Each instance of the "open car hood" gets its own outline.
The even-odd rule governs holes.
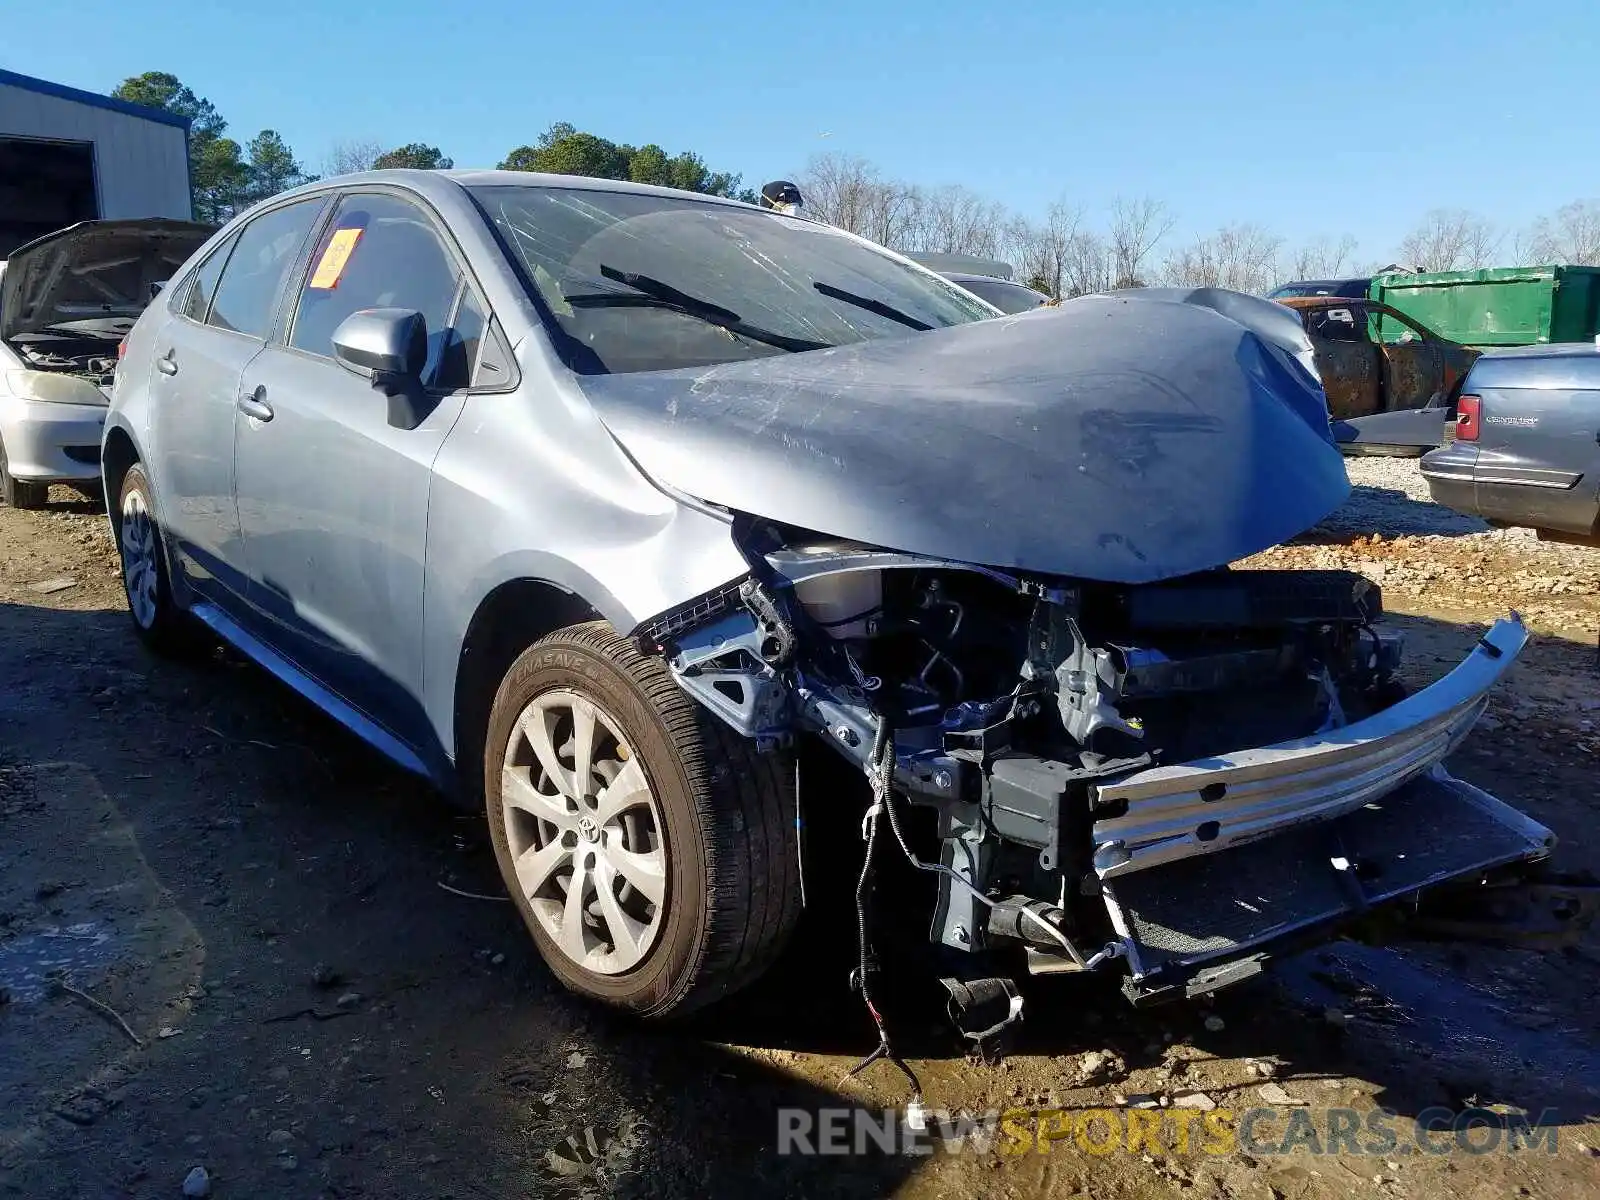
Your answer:
[[[4,340],[64,323],[119,318],[136,319],[153,297],[152,285],[164,283],[215,230],[212,226],[163,218],[140,219],[81,222],[32,241],[12,252],[0,277],[0,338]]]
[[[710,502],[820,533],[912,553],[1024,571],[1138,584],[1216,567],[1301,533],[1343,503],[1350,489],[1317,379],[1303,366],[1304,337],[1291,313],[1267,301],[1208,289],[1087,297],[1052,309],[831,349],[701,368],[581,377],[580,384],[601,418],[643,469],[667,485]]]

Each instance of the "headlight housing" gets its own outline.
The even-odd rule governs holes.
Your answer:
[[[105,407],[108,403],[106,395],[93,383],[73,375],[60,372],[29,370],[6,371],[6,379],[10,392],[19,399],[33,402],[71,404]]]

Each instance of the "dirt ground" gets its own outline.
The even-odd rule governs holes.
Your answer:
[[[35,1198],[174,1197],[197,1166],[216,1197],[861,1196],[1540,1197],[1600,1195],[1600,939],[1556,953],[1481,947],[1330,945],[1204,1004],[1134,1013],[1100,980],[1032,979],[1011,1051],[996,1064],[967,1061],[939,1019],[939,1000],[918,950],[890,948],[889,1016],[935,1110],[1042,1109],[1061,1131],[1092,1109],[1162,1123],[1158,1144],[1098,1155],[1071,1135],[1017,1155],[1018,1139],[925,1154],[779,1155],[779,1109],[880,1111],[907,1099],[900,1077],[882,1064],[849,1081],[843,1073],[874,1044],[868,1021],[846,989],[854,936],[844,908],[852,835],[835,861],[808,847],[808,916],[786,961],[751,993],[680,1028],[641,1029],[572,1000],[552,983],[504,899],[480,823],[381,761],[255,669],[223,655],[191,667],[153,661],[130,636],[103,514],[63,493],[45,514],[0,509],[0,1134],[0,1193]],[[1600,764],[1600,555],[1477,527],[1420,501],[1411,463],[1351,464],[1359,491],[1346,510],[1308,538],[1245,565],[1351,565],[1379,579],[1407,637],[1410,681],[1425,682],[1464,656],[1486,620],[1517,606],[1538,635],[1452,769],[1556,829],[1565,866],[1600,868],[1595,822]],[[1471,1155],[1438,1134],[1427,1154],[1412,1143],[1415,1118],[1469,1108],[1555,1122],[1555,1145]],[[1394,1144],[1280,1149],[1297,1119],[1327,1133],[1336,1110],[1397,1113]],[[1270,1105],[1250,1142],[1176,1145],[1174,1118],[1212,1119]]]

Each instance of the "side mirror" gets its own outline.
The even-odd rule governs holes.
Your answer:
[[[421,379],[428,355],[428,336],[425,319],[419,311],[395,308],[362,309],[350,315],[334,331],[332,342],[335,359],[345,368],[371,381],[373,388],[389,398],[388,422],[397,428],[416,429],[426,414],[426,398]]]

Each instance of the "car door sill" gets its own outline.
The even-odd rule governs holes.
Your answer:
[[[431,780],[433,775],[419,757],[400,740],[306,674],[292,662],[249,633],[212,603],[202,601],[192,605],[190,612],[226,642],[305,698],[399,766]]]

